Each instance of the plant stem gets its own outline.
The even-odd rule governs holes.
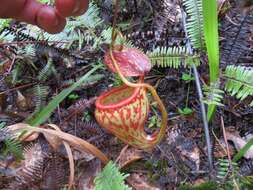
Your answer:
[[[191,84],[189,81],[188,85],[187,94],[186,100],[186,104],[185,107],[188,107],[189,99],[189,97]],[[190,68],[190,76],[192,74],[192,70]]]
[[[193,69],[195,78],[196,84],[197,89],[200,102],[200,106],[202,114],[202,118],[204,127],[205,136],[207,147],[208,155],[208,159],[210,171],[211,170],[214,168],[212,167],[213,161],[212,154],[211,143],[209,131],[209,128],[207,119],[205,106],[202,100],[203,98],[203,94],[201,88],[201,86],[197,69],[195,65],[193,65]]]
[[[212,155],[211,142],[210,138],[208,122],[206,112],[205,106],[202,100],[203,99],[203,95],[201,87],[201,85],[197,69],[195,64],[192,65],[192,66],[194,74],[196,86],[200,102],[200,106],[204,128],[206,142],[208,155],[208,158],[209,168],[211,172],[213,168],[213,160]],[[186,14],[183,9],[182,12],[182,17],[185,34],[185,35],[188,40],[188,36],[186,30]],[[187,48],[188,48],[190,53],[192,54],[193,53],[191,45],[189,41],[186,44]]]

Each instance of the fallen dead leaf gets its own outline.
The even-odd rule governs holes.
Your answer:
[[[39,133],[34,132],[30,133],[32,132],[26,132],[25,134],[21,136],[19,140],[22,141],[30,142],[36,140],[38,138],[39,134]],[[8,126],[8,128],[9,130],[14,132],[15,130],[15,134],[18,136],[20,136],[22,132],[23,131],[17,132],[16,132],[17,130],[27,127],[31,126],[30,125],[23,123],[19,123],[12,125]]]
[[[132,147],[129,147],[128,145],[124,147],[121,152],[119,156],[116,161],[117,162],[118,162],[119,167],[122,168],[123,168],[129,165],[134,162],[143,158],[143,154],[142,156],[143,151]]]
[[[220,17],[224,16],[231,7],[230,2],[227,0],[217,0],[218,4],[218,13],[219,17]]]
[[[224,158],[228,156],[226,149],[226,146],[224,140],[219,140],[219,142],[216,141],[214,147],[214,157],[217,158]],[[228,144],[229,150],[231,156],[235,154],[235,149],[232,144]]]
[[[132,174],[126,179],[128,183],[131,187],[133,187],[134,190],[160,190],[160,188],[153,186],[152,185],[148,183],[148,180],[146,176],[140,174],[134,173]]]
[[[95,176],[97,176],[100,171],[101,173],[101,167],[102,169],[101,162],[97,159],[93,159],[95,160],[90,161],[85,167],[81,173],[79,178],[78,181],[78,188],[76,189],[83,190],[95,190],[95,186],[94,183]]]
[[[237,151],[241,151],[239,150],[241,149],[246,145],[249,140],[250,139],[245,139],[240,136],[238,131],[237,133],[236,131],[234,132],[226,132],[226,135],[228,140],[233,142]],[[245,158],[248,159],[253,158],[253,147],[251,147],[244,155]]]

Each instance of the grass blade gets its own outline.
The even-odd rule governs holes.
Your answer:
[[[30,119],[26,121],[26,123],[32,126],[37,126],[43,123],[50,117],[53,112],[62,101],[74,90],[82,84],[85,83],[98,80],[102,78],[102,75],[95,75],[91,76],[95,71],[101,67],[101,65],[100,65],[96,67],[95,67],[83,76],[76,82],[71,86],[63,91],[52,99],[46,107],[36,114]]]

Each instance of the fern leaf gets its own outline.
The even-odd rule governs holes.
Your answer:
[[[54,41],[60,42],[64,41],[64,47],[61,42],[58,47],[62,47],[67,48],[71,46],[73,42],[78,41],[79,46],[79,50],[85,40],[87,44],[88,43],[99,37],[95,34],[95,33],[94,29],[100,25],[103,21],[100,17],[99,14],[100,14],[98,6],[92,2],[90,2],[89,7],[85,14],[81,15],[81,16],[69,18],[67,23],[64,29],[61,33],[57,34],[51,34],[43,32],[39,28],[34,30],[35,35],[41,33],[40,38],[41,39],[56,42]]]
[[[6,28],[8,28],[10,24],[10,21],[12,20],[8,19],[0,19],[0,40],[2,41],[9,42],[13,40],[13,36],[5,33],[6,32]]]
[[[49,92],[49,87],[47,86],[37,85],[32,88],[32,92],[35,98],[35,109],[34,113],[36,113],[41,110],[41,109],[45,104],[47,96]]]
[[[93,29],[100,25],[103,21],[100,17],[99,14],[100,14],[99,9],[97,5],[91,2],[89,5],[89,7],[85,14],[82,15],[74,18],[70,18],[63,32],[67,32],[65,33],[71,32],[75,30],[75,28],[86,28]]]
[[[101,37],[100,41],[101,41],[100,43],[110,44],[112,39],[111,40],[112,32],[112,27],[109,27],[105,29],[101,32]],[[118,38],[116,40],[115,44],[121,44],[123,40],[125,46],[131,48],[131,47],[135,47],[136,48],[133,43],[133,42],[129,40],[125,40],[125,39],[120,37],[119,35]]]
[[[186,47],[182,46],[177,46],[179,47],[158,47],[151,52],[148,53],[149,58],[150,58],[153,65],[156,65],[161,67],[165,67],[180,68],[178,67],[182,64],[180,63],[184,63],[184,65],[188,65],[190,66],[193,64],[199,65],[200,64],[199,55],[195,54],[196,55],[191,55],[188,51]]]
[[[21,142],[17,140],[15,135],[11,134],[7,128],[6,128],[4,123],[0,123],[0,129],[1,139],[4,143],[4,147],[3,152],[1,151],[0,153],[4,154],[2,155],[6,155],[10,154],[14,155],[17,160],[19,160],[23,159],[23,148]]]
[[[202,4],[202,0],[183,0],[183,5],[185,6],[186,12],[188,15],[188,17],[186,23],[186,30],[188,34],[194,48],[203,50],[204,48],[204,36],[203,23]]]
[[[239,181],[239,177],[238,173],[239,169],[238,164],[234,162],[229,162],[229,160],[225,159],[220,159],[218,162],[218,166],[219,164],[217,171],[217,176],[216,174],[217,181],[220,187],[226,186],[227,188],[230,187],[229,189],[234,189],[232,188],[234,185],[234,180]]]
[[[230,65],[232,66],[227,66],[227,67],[224,74],[227,79],[226,85],[225,86],[225,90],[230,93],[231,93],[232,96],[236,96],[237,99],[244,100],[246,97],[251,96],[253,95],[253,69],[250,67],[236,66]],[[250,104],[250,106],[253,106],[253,100]]]
[[[130,190],[132,189],[125,185],[124,180],[127,176],[128,175],[122,174],[119,171],[119,170],[114,163],[110,162],[105,166],[105,167],[101,173],[95,178],[95,189],[98,190]]]
[[[5,154],[11,153],[12,154],[19,160],[23,159],[23,149],[22,145],[18,140],[14,139],[7,139],[6,141],[5,139],[5,144],[6,148],[5,146],[6,151]]]
[[[6,127],[5,129],[5,123],[4,122],[0,122],[0,142],[12,137],[12,135]]]
[[[53,62],[52,58],[49,57],[46,65],[39,73],[38,76],[38,80],[41,81],[46,81],[47,79],[52,73]]]
[[[97,5],[91,2],[89,5],[89,8],[84,15],[79,17],[79,18],[85,27],[90,28],[95,28],[102,23],[103,20],[101,19],[99,15],[100,13],[99,9]]]
[[[207,105],[211,105],[224,106],[221,102],[222,102],[223,98],[224,91],[219,89],[219,82],[215,82],[217,83],[211,83],[211,85],[209,86],[204,86],[203,91],[204,91],[204,95],[203,102],[207,104]]]
[[[35,57],[36,51],[35,46],[32,44],[28,44],[23,48],[18,48],[17,54],[20,55],[27,57]]]

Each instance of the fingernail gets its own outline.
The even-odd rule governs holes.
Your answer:
[[[75,4],[75,7],[73,11],[72,10],[72,14],[73,14],[77,13],[80,9],[80,0],[77,0]]]

